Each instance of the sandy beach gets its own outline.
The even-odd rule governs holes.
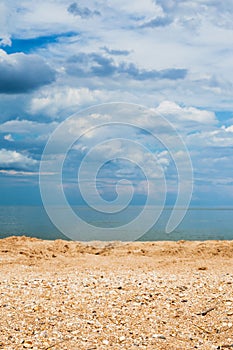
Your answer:
[[[22,237],[12,237],[0,240],[0,266],[1,270],[0,281],[0,349],[67,349],[71,350],[116,349],[222,349],[233,348],[233,241],[224,241],[189,242],[185,241],[173,242],[136,242],[132,243],[110,242],[96,242],[84,243],[60,241],[43,241],[38,239]]]

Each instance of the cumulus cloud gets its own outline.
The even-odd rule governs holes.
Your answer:
[[[220,2],[217,0],[201,0],[197,2],[193,2],[192,0],[154,0],[155,3],[162,7],[162,8],[165,12],[169,12],[183,8],[183,11],[187,12],[187,10],[191,12],[197,10],[195,9],[200,8],[203,10],[211,10],[211,8],[215,8],[216,10],[220,10],[223,12],[231,12],[232,10],[232,1],[230,0],[225,0],[224,2]]]
[[[23,53],[17,53],[8,55],[4,50],[0,50],[0,93],[11,94],[26,93],[39,88],[44,85],[52,83],[55,79],[55,73],[53,69],[40,57],[36,55],[26,55]]]
[[[191,0],[154,0],[155,3],[160,6],[165,14],[177,19],[182,24],[188,26],[190,22],[198,24],[204,20],[208,20],[214,24],[215,26],[229,28],[233,28],[232,23],[232,1],[230,0],[223,1],[211,0],[202,0],[195,2]]]
[[[77,3],[73,3],[67,8],[68,12],[75,16],[78,16],[84,19],[90,18],[94,16],[99,16],[102,14],[99,11],[95,10],[94,11],[89,9],[88,7],[82,7]]]
[[[233,146],[233,138],[230,132],[227,130],[223,128],[217,129],[216,127],[216,129],[209,131],[203,131],[188,135],[187,140],[187,141],[192,147],[199,148],[211,147],[215,148],[215,154],[212,154],[211,156],[213,162],[216,162],[217,155],[216,152],[216,148],[225,150],[220,152],[226,154],[227,150],[225,149],[228,147],[232,148]],[[221,155],[221,159],[223,157],[222,153]]]
[[[11,45],[11,41],[10,36],[6,35],[1,35],[0,40],[0,46],[9,46]]]
[[[109,89],[99,88],[94,88],[82,87],[78,88],[67,85],[63,86],[54,86],[43,89],[35,93],[30,101],[28,112],[36,117],[37,115],[49,117],[56,120],[63,119],[76,112],[81,109],[89,107],[92,105],[115,101],[119,100],[127,102],[135,100],[135,96],[129,92],[125,92],[123,96],[121,91],[113,91]]]
[[[0,46],[4,46],[12,44],[11,43],[10,34],[9,35],[8,25],[10,18],[10,11],[7,5],[7,4],[2,1],[1,0],[0,7]]]
[[[107,57],[98,53],[80,53],[80,54],[70,57],[67,62],[67,73],[71,75],[76,75],[81,77],[96,76],[104,77],[115,76],[124,76],[129,77],[136,80],[163,79],[173,80],[182,79],[186,77],[187,73],[187,69],[181,68],[171,68],[159,70],[154,70],[140,69],[133,63],[123,61],[117,64],[111,57]]]
[[[33,170],[38,165],[37,161],[19,152],[10,150],[2,149],[0,149],[0,169],[3,170]]]
[[[166,16],[167,17],[156,17],[149,20],[145,22],[140,25],[140,28],[149,28],[160,27],[164,27],[170,25],[173,21],[174,20],[170,17]]]
[[[10,120],[0,125],[0,132],[5,133],[10,132],[11,134],[7,134],[4,138],[10,141],[13,139],[11,133],[17,133],[17,135],[21,134],[36,134],[38,135],[46,133],[52,132],[57,125],[57,123],[56,122],[48,123],[42,123],[33,121],[25,120]]]
[[[173,80],[184,79],[188,73],[187,69],[179,68],[171,68],[159,70],[152,70],[140,69],[134,64],[133,63],[129,64],[123,62],[122,64],[121,62],[119,69],[116,71],[121,74],[126,74],[130,77],[136,80],[146,80],[153,79],[157,80],[164,79]]]
[[[42,175],[51,176],[55,174],[51,172],[50,173],[48,172],[44,173],[36,171],[32,171],[16,170],[0,170],[0,174],[11,176],[30,176],[37,177],[38,175]]]
[[[227,127],[223,126],[223,130],[224,128],[226,132],[228,132],[233,133],[233,125],[231,125]]]
[[[183,122],[187,121],[194,122],[197,124],[208,125],[214,125],[217,123],[217,119],[214,112],[206,110],[202,110],[197,108],[191,107],[182,107],[175,103],[176,102],[168,101],[163,101],[156,109],[157,112],[166,117],[172,122],[176,122],[178,121]]]
[[[172,0],[155,0],[153,1],[157,3],[157,4],[161,6],[164,11],[169,12],[173,10],[174,10],[174,9],[179,3],[183,3],[184,1],[188,2],[185,0],[180,0],[176,1]]]
[[[111,49],[105,46],[101,48],[107,53],[107,54],[119,56],[125,56],[129,55],[131,51],[127,50],[121,50]]]
[[[4,140],[11,142],[15,141],[14,140],[11,134],[8,134],[4,136]]]
[[[61,111],[65,113],[71,113],[79,108],[84,105],[98,102],[103,96],[103,92],[99,90],[91,90],[88,88],[81,88],[79,89],[67,86],[61,86],[59,87],[55,87],[52,89],[40,91],[39,95],[38,92],[32,99],[30,105],[30,113],[36,114],[37,113],[43,113],[50,116],[54,119],[58,119],[61,115]]]

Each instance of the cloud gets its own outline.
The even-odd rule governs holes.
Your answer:
[[[130,64],[122,62],[117,70],[118,74],[126,74],[130,77],[136,80],[148,80],[152,79],[152,80],[156,79],[157,80],[164,79],[173,80],[184,79],[188,73],[187,69],[179,68],[171,68],[160,70],[153,70],[139,69],[135,64],[131,63]]]
[[[176,102],[168,101],[164,101],[156,108],[156,112],[166,117],[172,122],[183,122],[183,126],[185,121],[194,122],[197,124],[206,125],[208,126],[217,124],[217,119],[214,112],[213,112],[192,107],[182,107],[175,103]]]
[[[14,140],[11,134],[8,134],[4,136],[4,140],[11,142],[15,141]]]
[[[94,16],[100,16],[101,14],[100,12],[95,10],[93,11],[86,7],[80,7],[77,3],[73,3],[68,7],[67,11],[72,14],[72,15],[81,17],[82,19],[86,19],[90,18]]]
[[[102,77],[115,76],[125,76],[136,80],[163,79],[173,80],[184,79],[187,74],[187,69],[181,68],[171,68],[159,70],[154,70],[140,69],[133,63],[123,61],[117,64],[112,58],[104,56],[98,53],[80,53],[80,54],[70,57],[67,62],[67,73],[71,75],[76,75],[81,77],[96,76]]]
[[[154,155],[170,183],[175,175],[176,172],[172,164],[169,152],[173,152],[177,148],[176,139],[172,140],[173,134],[163,124],[159,124],[158,118],[148,118],[151,114],[150,110],[148,113],[142,114],[138,117],[137,124],[140,123],[145,130],[153,131],[157,135],[164,135],[169,138],[169,142],[173,142],[173,146],[167,151],[160,151],[159,147],[151,137],[145,133],[139,133],[137,128],[124,128],[116,126],[111,126],[93,130],[85,135],[79,142],[75,148],[78,152],[79,156],[75,156],[73,164],[77,164],[77,159],[81,158],[80,154],[84,155],[97,144],[90,160],[93,164],[97,162],[105,163],[106,159],[125,157],[136,162],[142,164],[148,178],[153,179],[161,178],[162,173],[158,170],[160,169],[153,164],[151,153],[143,151],[137,148],[137,142],[153,148]],[[227,156],[226,147],[232,147],[232,129],[231,125],[224,127],[219,127],[215,114],[211,111],[203,110],[193,107],[183,107],[171,101],[166,101],[158,106],[153,112],[161,114],[167,118],[173,125],[188,147],[191,155],[195,173],[196,175],[203,171],[202,176],[203,179],[210,175],[215,179],[223,177],[223,173],[229,173],[232,169],[232,155]],[[75,123],[70,124],[70,132],[74,133],[88,130],[93,124],[90,118],[85,118],[85,116],[81,116]],[[134,178],[134,184],[142,180],[131,165],[123,164],[119,163],[120,174],[125,174],[125,178]],[[88,115],[94,119],[98,118],[100,122],[111,122],[111,117],[114,112],[109,105],[109,114],[103,115]],[[117,176],[116,169],[112,164],[109,163],[102,175],[111,178]],[[134,125],[135,119],[135,113],[130,113],[130,109],[127,113],[127,122]],[[185,166],[182,162],[184,156],[182,152],[176,153],[176,161],[179,157],[180,165]],[[121,138],[132,141],[132,145],[120,140],[115,138]],[[115,139],[107,143],[103,144],[103,140],[107,140]],[[169,188],[176,188],[172,184]],[[118,118],[122,118],[119,112]],[[108,189],[114,188],[109,185]],[[135,177],[130,176],[134,174]]]
[[[223,125],[223,130],[224,128],[226,132],[228,132],[233,133],[233,125],[229,125],[231,126],[225,127]]]
[[[212,9],[220,10],[223,12],[227,13],[232,11],[232,1],[230,0],[225,0],[224,2],[220,2],[217,0],[201,0],[197,2],[193,2],[192,0],[154,0],[154,1],[157,5],[161,6],[165,13],[166,12],[171,12],[176,10],[177,11],[183,8],[183,12],[195,12],[198,8],[202,10],[209,11]]]
[[[0,93],[8,94],[12,94],[27,93],[39,88],[42,86],[52,83],[55,79],[55,72],[41,57],[34,55],[26,55],[23,53],[18,53],[7,55],[6,51],[0,50]]]
[[[12,139],[12,134],[16,133],[18,135],[28,134],[31,135],[36,135],[34,134],[40,135],[46,133],[52,132],[57,125],[56,121],[48,124],[49,123],[42,123],[34,121],[24,120],[10,120],[0,125],[0,132],[5,133],[10,132],[11,134],[10,135]],[[6,140],[6,135],[5,138]]]
[[[37,161],[23,154],[16,151],[13,151],[4,149],[0,149],[0,169],[3,170],[33,170],[38,165]]]
[[[109,89],[100,88],[100,86],[97,88],[93,88],[83,87],[77,88],[67,85],[63,86],[52,86],[42,89],[38,92],[36,92],[30,101],[28,112],[36,118],[42,115],[56,120],[63,119],[80,110],[81,109],[90,107],[92,105],[110,102],[114,101],[119,100],[127,102],[136,99],[134,95],[129,92],[125,92],[123,96],[121,91],[116,91]],[[69,81],[71,79],[69,76]]]
[[[155,3],[161,6],[164,11],[166,12],[170,12],[170,11],[174,10],[174,8],[178,6],[179,3],[183,3],[184,1],[184,0],[180,0],[176,1],[172,0],[154,0]],[[186,0],[185,1],[187,2]]]
[[[140,25],[140,28],[148,28],[161,27],[165,27],[169,25],[173,22],[173,19],[171,17],[165,16],[167,17],[157,17],[149,20]]]
[[[24,155],[26,150],[26,155],[38,160],[40,159],[41,154],[48,139],[51,134],[54,130],[58,124],[55,122],[45,123],[26,120],[10,120],[0,125],[0,149],[2,148],[7,149],[12,151],[16,150]]]
[[[226,154],[227,150],[226,148],[232,148],[233,146],[233,138],[230,132],[223,128],[217,129],[216,127],[216,129],[209,131],[204,131],[195,133],[188,135],[187,140],[188,144],[191,145],[196,148],[210,147],[214,148],[214,154],[211,155],[212,160],[215,161],[215,158],[217,158],[216,149],[223,149],[222,153]],[[223,155],[221,153],[221,159]]]
[[[2,1],[1,0],[0,7],[0,46],[10,45],[11,43],[10,34],[9,36],[8,27],[8,23],[10,15],[10,12],[8,8],[7,4]]]
[[[209,21],[216,26],[226,28],[233,28],[232,23],[232,1],[230,0],[222,1],[220,2],[216,0],[203,0],[195,2],[191,0],[154,0],[155,3],[161,7],[164,13],[172,17],[177,19],[177,21],[188,27],[190,23],[197,24],[192,27],[198,30],[197,25],[204,21]]]
[[[100,90],[93,90],[84,87],[79,89],[67,86],[58,86],[51,89],[46,89],[42,90],[33,97],[30,104],[30,113],[34,114],[38,113],[42,113],[50,116],[54,119],[60,118],[63,112],[63,117],[66,115],[76,111],[81,106],[89,105],[103,100],[104,96],[104,92]],[[108,93],[106,91],[106,99]]]
[[[121,56],[125,56],[129,55],[131,51],[127,50],[123,50],[109,49],[109,48],[105,46],[101,48],[107,53],[111,55]]]
[[[43,173],[34,171],[34,172],[27,171],[13,170],[0,170],[0,174],[11,176],[33,176],[44,175],[48,176],[51,175],[51,176],[55,174],[51,172],[52,173]]]

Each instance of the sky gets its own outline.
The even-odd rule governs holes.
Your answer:
[[[86,133],[66,153],[63,171],[63,187],[69,202],[75,204],[84,203],[78,186],[77,171],[83,159],[88,155],[88,165],[84,170],[86,192],[90,197],[93,193],[93,178],[87,175],[97,169],[97,189],[102,198],[108,201],[116,199],[116,184],[126,197],[134,190],[133,204],[141,204],[145,202],[148,190],[147,181],[151,182],[150,190],[155,199],[160,196],[161,179],[167,178],[166,203],[171,206],[176,199],[179,174],[173,156],[177,151],[173,142],[169,149],[151,137],[150,132],[155,133],[158,138],[164,131],[159,130],[158,119],[148,118],[148,114],[162,116],[172,124],[165,132],[167,139],[176,131],[186,146],[192,162],[193,176],[192,206],[232,206],[233,197],[233,4],[231,0],[220,1],[214,0],[164,0],[106,1],[29,0],[2,0],[0,4],[0,205],[41,205],[39,178],[41,162],[46,162],[45,174],[50,186],[55,186],[53,181],[54,163],[60,157],[59,150],[67,141],[64,133],[56,150],[51,150],[46,159],[42,157],[45,146],[54,131],[72,115],[76,113],[74,124],[67,132],[73,134],[83,129]],[[125,103],[126,109],[117,121],[130,123],[131,127],[108,124],[104,127],[90,130],[96,120],[109,123],[117,120],[113,118],[114,105],[108,103]],[[134,104],[145,106],[144,112],[135,112]],[[101,110],[93,106],[106,104]],[[90,112],[80,112],[90,107]],[[138,143],[145,146],[146,150],[139,147]],[[140,131],[137,122],[140,118]]]

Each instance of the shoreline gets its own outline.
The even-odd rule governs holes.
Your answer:
[[[0,315],[1,319],[0,340],[0,349],[24,349],[51,350],[130,349],[219,349],[233,345],[233,299],[232,295],[233,279],[233,241],[124,242],[77,242],[57,240],[53,241],[46,241],[21,236],[0,239]]]

